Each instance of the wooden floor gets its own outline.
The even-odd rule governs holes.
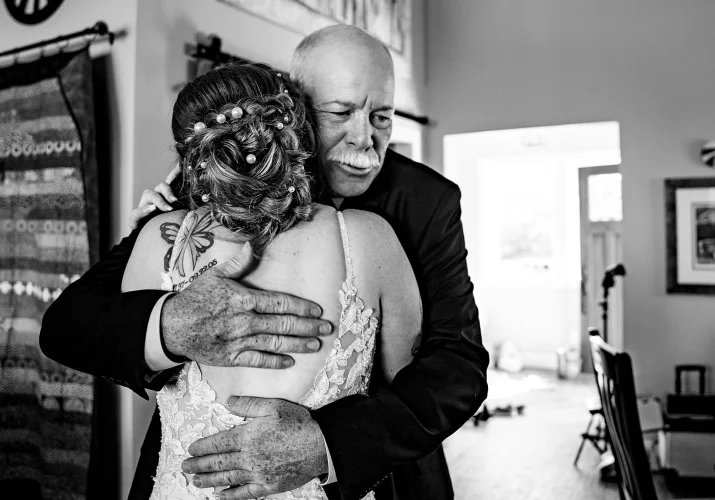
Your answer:
[[[579,469],[572,465],[580,440],[589,418],[586,408],[586,400],[597,397],[592,374],[567,382],[557,380],[549,373],[531,372],[542,378],[549,387],[510,396],[510,402],[526,405],[524,416],[493,417],[475,427],[470,421],[445,442],[445,450],[457,500],[619,500],[617,485],[600,482],[597,466],[600,456],[588,443],[579,462]],[[661,477],[655,477],[660,500],[689,497],[672,495],[665,487]]]

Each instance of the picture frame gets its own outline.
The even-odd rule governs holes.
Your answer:
[[[666,239],[667,280],[666,289],[668,294],[715,294],[715,176],[711,177],[666,179],[664,184],[665,190]]]

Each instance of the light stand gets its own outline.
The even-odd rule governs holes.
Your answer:
[[[607,269],[602,280],[603,296],[603,300],[599,304],[602,309],[602,318],[603,322],[602,337],[604,342],[608,343],[608,299],[609,291],[615,284],[615,276],[625,276],[626,272],[625,267],[620,263]]]

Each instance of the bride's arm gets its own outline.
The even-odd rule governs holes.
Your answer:
[[[390,383],[398,372],[413,360],[412,351],[417,342],[422,329],[422,304],[418,286],[412,267],[396,235],[387,222],[383,220],[385,233],[380,241],[384,242],[381,268],[381,307],[382,315],[380,339],[381,363],[386,380]]]
[[[379,364],[388,383],[392,381],[397,372],[409,364],[413,359],[412,350],[416,343],[422,327],[422,306],[419,288],[411,265],[394,231],[387,221],[378,215],[361,211],[358,216],[357,232],[369,242],[358,246],[358,251],[362,250],[366,254],[362,258],[370,272],[370,279],[379,286],[381,318],[381,327],[378,339]],[[355,231],[354,225],[350,227],[351,236]]]

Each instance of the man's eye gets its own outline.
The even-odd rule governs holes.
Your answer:
[[[388,128],[391,124],[392,120],[391,117],[379,115],[374,115],[372,121],[373,119],[373,124],[376,128],[383,129]]]

